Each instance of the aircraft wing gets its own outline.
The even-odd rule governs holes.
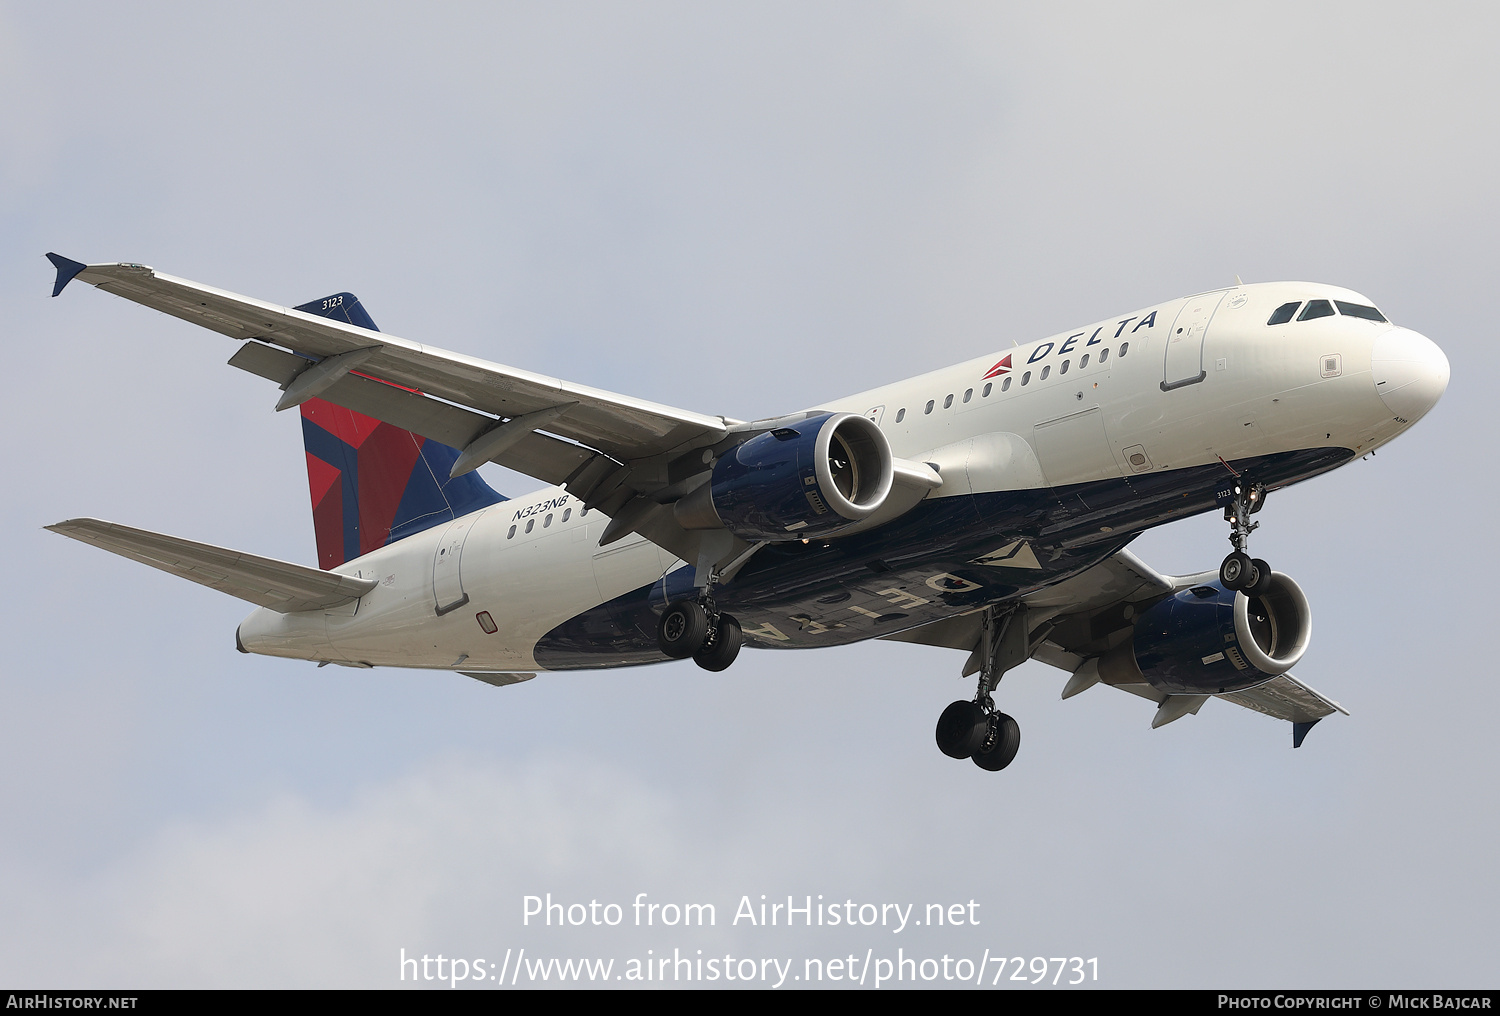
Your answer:
[[[1158,600],[1177,591],[1218,578],[1216,571],[1186,576],[1167,576],[1156,571],[1124,548],[1101,563],[1073,577],[1022,598],[1027,639],[1025,655],[1075,675],[1062,692],[1065,699],[1097,683],[1097,673],[1079,672],[1085,663],[1115,648],[1131,637],[1132,618]],[[1212,696],[1168,695],[1145,683],[1113,685],[1159,704],[1153,728],[1197,711],[1209,697],[1215,697],[1294,724],[1294,746],[1299,744],[1312,725],[1335,712],[1348,713],[1343,707],[1287,673],[1249,690]],[[886,638],[958,649],[971,653],[963,675],[977,672],[980,666],[983,610],[912,629]]]
[[[377,581],[276,560],[90,518],[63,521],[44,528],[282,613],[331,608],[352,602],[375,587]]]
[[[617,519],[626,505],[679,479],[677,458],[722,441],[735,421],[672,408],[452,352],[181,279],[133,263],[83,264],[49,253],[58,273],[54,296],[73,279],[245,342],[230,364],[279,382],[286,392],[279,409],[313,395],[463,450],[459,468],[495,461],[549,483],[566,485],[586,503]],[[650,513],[653,502],[635,508],[636,522]],[[657,539],[645,524],[633,527]]]

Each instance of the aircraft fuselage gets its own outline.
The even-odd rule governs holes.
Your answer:
[[[737,616],[750,646],[801,648],[847,643],[889,634],[1026,594],[1101,562],[1147,528],[1215,508],[1217,490],[1234,470],[1274,489],[1333,469],[1393,439],[1433,406],[1446,384],[1449,365],[1435,345],[1417,333],[1334,307],[1371,308],[1360,294],[1319,284],[1281,283],[1245,286],[1170,301],[815,407],[865,416],[877,424],[897,457],[934,466],[943,483],[907,512],[869,531],[769,544],[713,592],[719,607]],[[247,652],[339,663],[491,671],[567,670],[659,662],[656,622],[663,605],[693,593],[694,569],[637,534],[600,548],[606,518],[561,487],[549,487],[398,541],[333,569],[380,582],[358,601],[332,610],[285,614],[260,608],[240,626],[238,641]],[[1268,324],[1277,308],[1296,301],[1304,319]],[[1308,316],[1319,301],[1329,304],[1326,316]]]

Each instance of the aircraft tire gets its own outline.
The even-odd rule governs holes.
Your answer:
[[[936,730],[937,745],[944,754],[957,759],[970,758],[978,748],[982,746],[988,733],[988,718],[980,707],[972,701],[958,700],[946,707],[939,719]]]
[[[661,617],[658,626],[658,644],[662,653],[672,659],[684,659],[694,655],[702,647],[708,632],[708,619],[703,607],[693,600],[680,600],[670,605]]]
[[[742,646],[743,638],[741,627],[732,616],[720,613],[712,638],[703,645],[694,655],[694,661],[703,669],[712,672],[721,672],[727,669],[735,660]]]
[[[996,712],[989,717],[989,724],[994,733],[993,743],[988,751],[979,751],[971,756],[975,765],[988,771],[999,771],[1008,766],[1017,755],[1020,744],[1019,726],[1015,719],[1007,714]]]
[[[1272,583],[1272,570],[1268,563],[1262,559],[1254,559],[1252,563],[1255,574],[1252,582],[1243,589],[1246,594],[1253,597],[1263,595],[1270,590]]]
[[[1227,589],[1234,590],[1242,589],[1249,583],[1254,566],[1251,559],[1244,553],[1236,551],[1228,555],[1221,564],[1219,572],[1220,583]]]

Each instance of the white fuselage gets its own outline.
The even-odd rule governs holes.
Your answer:
[[[928,499],[1109,480],[1302,449],[1341,447],[1358,456],[1394,438],[1430,408],[1447,384],[1448,364],[1435,344],[1394,324],[1343,314],[1268,326],[1271,313],[1287,301],[1320,299],[1370,305],[1360,294],[1323,285],[1280,283],[1242,287],[1171,301],[816,407],[868,416],[883,430],[896,457],[937,465],[944,483]],[[583,508],[567,491],[554,486],[404,539],[334,569],[380,582],[356,603],[328,611],[286,614],[259,609],[240,626],[240,644],[250,652],[339,663],[492,671],[535,671],[537,641],[569,618],[655,581],[683,563],[637,534],[599,548],[607,518]]]

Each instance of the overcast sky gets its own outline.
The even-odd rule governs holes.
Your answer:
[[[16,986],[400,986],[400,952],[500,961],[508,949],[617,961],[672,953],[802,960],[846,955],[1095,957],[1101,986],[1495,986],[1496,773],[1494,628],[1496,413],[1475,369],[1494,342],[1500,90],[1493,5],[1053,5],[1033,15],[999,6],[864,3],[379,5],[0,4],[0,291],[8,340],[3,563],[11,591],[0,619],[0,982]],[[1316,635],[1297,675],[1348,707],[1291,751],[1289,727],[1221,702],[1154,732],[1151,703],[1102,687],[1060,702],[1065,674],[1033,662],[1007,675],[997,697],[1024,731],[1017,763],[995,775],[938,754],[932,728],[945,703],[973,693],[956,652],[884,642],[808,653],[747,652],[722,676],[684,664],[550,677],[499,690],[457,675],[329,667],[236,654],[232,634],[249,605],[42,531],[42,525],[85,514],[305,563],[316,561],[299,429],[266,382],[224,366],[233,342],[79,285],[51,301],[50,249],[80,261],[127,261],[285,305],[350,289],[386,332],[692,410],[751,419],[796,409],[1232,280],[1304,279],[1349,286],[1442,346],[1453,367],[1448,394],[1430,416],[1376,457],[1272,497],[1253,545],[1309,593]],[[976,901],[978,927],[762,928],[730,923],[741,896],[902,905]],[[1203,571],[1227,552],[1223,521],[1207,516],[1145,534],[1134,549],[1163,571]],[[523,928],[523,897],[626,905],[618,928]],[[715,904],[715,928],[634,928],[628,906],[639,892],[658,902]],[[498,470],[485,474],[509,495],[540,485]]]

